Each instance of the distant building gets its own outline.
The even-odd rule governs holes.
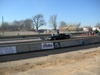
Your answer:
[[[60,31],[77,31],[80,25],[80,23],[78,24],[73,24],[62,27],[59,28]]]
[[[51,33],[51,30],[49,29],[41,29],[37,31],[40,33]]]

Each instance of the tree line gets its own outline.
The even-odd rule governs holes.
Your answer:
[[[7,22],[3,22],[1,25],[0,30],[9,31],[13,31],[26,30],[30,30],[32,26],[33,22],[31,19],[24,19],[26,20],[22,20],[18,21],[16,20],[11,23]]]
[[[26,18],[28,19],[18,21],[16,20],[10,23],[8,22],[3,22],[0,26],[0,31],[27,31],[34,30],[38,31],[38,30],[41,26],[46,25],[46,23],[44,19],[44,16],[42,14],[38,14],[36,15],[32,18]],[[51,25],[55,28],[53,29],[57,29],[57,27],[56,20],[57,16],[53,15],[49,17],[51,18],[50,19],[49,22],[50,20],[50,25]]]
[[[34,16],[32,17],[34,18],[26,18],[28,19],[18,21],[16,20],[11,23],[7,22],[3,22],[0,26],[0,31],[3,31],[1,30],[6,31],[24,31],[37,30],[38,32],[39,27],[44,26],[42,25],[46,25],[46,23],[44,19],[44,16],[42,14],[38,14]],[[50,16],[49,20],[49,24],[53,27],[54,30],[56,30],[58,26],[57,23],[57,15],[54,15]],[[62,27],[67,26],[66,22],[62,21],[59,23],[59,28]],[[97,23],[96,26],[100,27],[100,23]]]

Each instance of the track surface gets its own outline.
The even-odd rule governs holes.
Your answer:
[[[15,44],[25,44],[39,42],[47,42],[47,40],[43,40],[39,38],[36,39],[32,38],[19,38],[15,39],[11,38],[13,39],[4,39],[0,40],[0,45],[4,45]],[[66,40],[76,39],[88,37],[89,36],[73,36],[69,39],[63,39]],[[62,40],[51,40],[54,41],[64,41]],[[49,42],[50,42],[50,41],[49,40]]]

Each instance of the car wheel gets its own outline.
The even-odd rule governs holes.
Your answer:
[[[67,36],[66,39],[69,39],[70,37],[71,36]]]
[[[68,36],[65,38],[68,39]]]
[[[56,38],[53,39],[56,40]]]

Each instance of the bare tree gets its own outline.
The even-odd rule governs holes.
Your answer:
[[[15,20],[15,21],[12,22],[12,30],[14,31],[18,31],[20,28],[20,21]]]
[[[37,32],[38,30],[38,28],[44,25],[46,25],[44,18],[43,20],[43,15],[42,14],[38,14],[34,16],[33,19],[33,24],[36,28]]]
[[[99,27],[100,29],[100,23],[97,23],[95,27]]]
[[[5,22],[4,21],[2,25],[1,23],[0,30],[3,31],[9,31],[7,30],[12,31],[26,30],[31,30],[32,29],[33,21],[32,19],[24,19],[26,20],[21,20],[19,21],[15,20],[11,23]],[[34,30],[34,27],[33,28]]]
[[[19,27],[20,25],[19,30],[23,30],[21,31],[25,30],[25,25],[24,21],[26,20],[20,20],[20,23]]]
[[[1,27],[2,30],[5,31],[9,30],[9,26],[10,26],[8,22],[3,22],[2,26]]]
[[[30,19],[26,19],[24,20],[25,30],[29,30],[27,31],[31,30],[33,23],[34,22]]]
[[[67,26],[66,22],[62,21],[61,21],[59,25],[59,28]]]
[[[55,29],[53,30],[57,30],[57,24],[56,19],[57,21],[57,15],[54,15],[50,16],[49,23],[50,21],[50,25]]]
[[[33,20],[29,19],[25,19],[25,20],[16,21],[16,20],[12,22],[12,27],[11,25],[12,30],[16,31],[21,30],[31,30],[33,24]]]

